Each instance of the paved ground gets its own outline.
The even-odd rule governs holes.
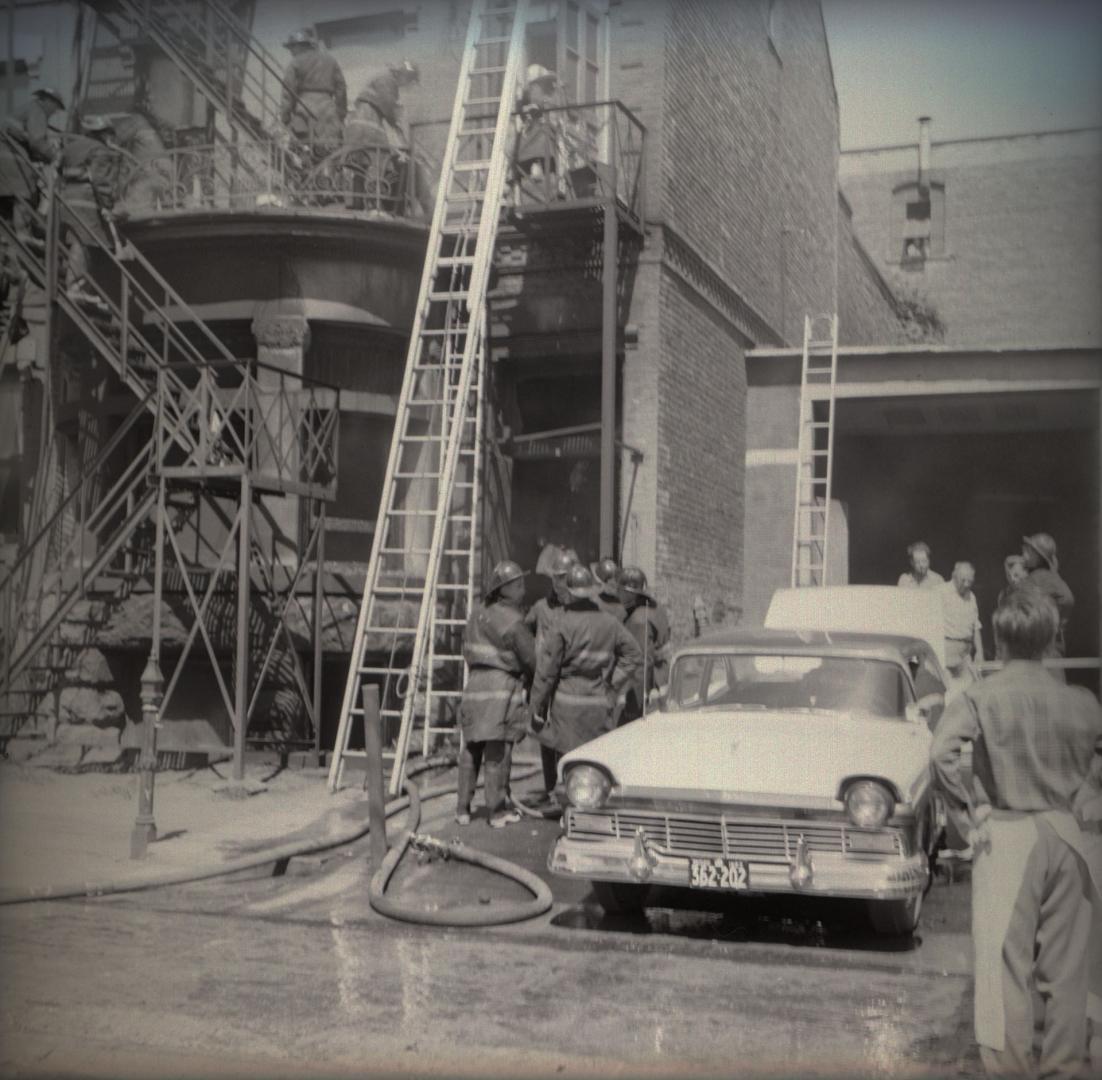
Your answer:
[[[422,830],[444,839],[454,837],[527,866],[552,883],[555,901],[550,913],[531,922],[476,931],[426,929],[387,921],[370,909],[368,840],[293,860],[275,877],[272,862],[223,878],[94,900],[0,907],[0,939],[5,975],[0,991],[0,1072],[17,1076],[336,1075],[364,1070],[425,1075],[972,1075],[978,1064],[971,1043],[967,880],[939,881],[930,893],[919,935],[899,942],[876,939],[852,905],[710,899],[666,890],[640,918],[605,917],[584,884],[549,878],[544,865],[558,823],[531,819],[505,830],[489,830],[480,814],[468,829],[455,826],[452,797],[426,802]],[[250,796],[233,798],[216,772],[159,776],[156,813],[162,836],[148,862],[157,870],[269,851],[290,833],[334,836],[355,827],[367,813],[357,784],[329,797],[322,773],[250,769]],[[52,872],[70,878],[134,872],[126,856],[135,805],[133,776],[60,776],[0,766],[3,886],[44,882]],[[419,863],[408,855],[392,882],[391,894],[429,907],[483,901],[487,911],[527,894],[505,879],[455,861]],[[535,793],[537,777],[514,783],[518,796]],[[405,825],[401,815],[389,825],[392,841]],[[422,777],[424,787],[447,777]]]

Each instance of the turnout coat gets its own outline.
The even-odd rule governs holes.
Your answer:
[[[537,736],[541,743],[563,753],[567,752],[614,728],[616,701],[619,692],[642,664],[642,653],[634,639],[614,617],[602,611],[593,602],[581,602],[562,608],[541,640],[531,698],[531,709],[534,715],[549,714],[548,723]]]
[[[39,101],[33,100],[2,123],[6,135],[20,145],[25,155],[5,139],[0,139],[0,197],[10,197],[29,198],[35,191],[36,177],[27,159],[44,164],[52,160],[56,147],[56,143],[49,127],[47,114]]]
[[[464,657],[470,669],[460,706],[459,721],[465,739],[469,742],[497,740],[519,741],[526,732],[528,712],[525,702],[525,691],[536,665],[535,643],[520,609],[504,598],[499,599],[476,610],[468,622],[464,643]]]
[[[315,49],[292,58],[283,72],[284,87],[281,105],[281,118],[294,138],[309,145],[315,157],[319,159],[337,150],[341,146],[343,126],[348,107],[346,82],[337,61],[328,53]]]
[[[110,240],[101,211],[111,209],[115,202],[119,168],[119,154],[98,139],[79,134],[67,136],[62,146],[61,165],[64,198],[69,208],[100,243],[109,244]],[[81,242],[88,238],[83,231],[78,231]]]

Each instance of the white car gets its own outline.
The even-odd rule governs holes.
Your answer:
[[[865,902],[875,931],[892,935],[908,934],[917,926],[940,830],[929,762],[930,733],[944,707],[947,678],[935,644],[923,636],[895,632],[782,629],[731,630],[694,641],[676,652],[663,709],[565,754],[559,769],[566,800],[561,833],[548,858],[554,874],[588,879],[606,911],[637,910],[646,904],[651,885],[679,886],[702,891],[844,897]],[[890,607],[922,609],[926,600],[908,600],[901,589],[876,597]]]

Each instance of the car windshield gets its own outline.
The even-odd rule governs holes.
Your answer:
[[[905,707],[912,697],[901,667],[886,661],[853,657],[734,653],[730,654],[691,654],[678,657],[671,674],[668,709],[690,710],[732,707],[767,710],[821,710],[858,712],[891,719],[905,719]]]

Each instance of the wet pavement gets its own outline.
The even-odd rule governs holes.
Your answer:
[[[930,892],[919,934],[899,941],[875,938],[857,905],[661,891],[642,917],[607,916],[583,883],[550,877],[545,862],[559,823],[529,818],[505,830],[490,830],[479,814],[467,829],[454,824],[452,796],[425,803],[421,830],[445,840],[453,838],[527,866],[551,883],[555,902],[549,914],[527,923],[476,930],[439,930],[389,922],[371,910],[366,893],[371,873],[367,841],[290,862],[277,877],[270,866],[231,878],[83,902],[61,902],[0,910],[0,939],[5,975],[0,993],[0,1073],[36,1075],[232,1075],[337,1075],[364,1070],[432,1075],[856,1075],[970,1075],[979,1071],[971,1040],[967,881],[939,881]],[[454,860],[420,862],[410,853],[392,880],[390,892],[432,908],[481,901],[487,912],[529,894],[505,878]],[[514,785],[519,797],[533,796],[533,780]],[[389,824],[392,841],[402,829],[399,817]]]
[[[147,910],[106,900],[10,908],[0,913],[0,940],[5,976],[0,993],[0,1070],[5,1075],[224,1075],[231,1065],[267,1074],[336,1075],[345,1072],[409,1072],[418,1075],[762,1075],[966,1075],[974,1070],[969,1055],[970,981],[965,977],[768,963],[727,954],[663,954],[604,948],[568,948],[484,932],[317,924],[220,915]]]

